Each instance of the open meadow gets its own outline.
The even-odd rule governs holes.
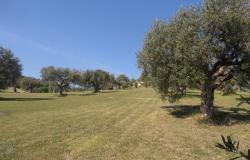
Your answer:
[[[150,88],[142,88],[120,91],[108,91],[95,94],[88,92],[69,93],[64,97],[59,97],[53,94],[31,93],[0,93],[0,159],[3,160],[69,160],[83,160],[87,159],[96,160],[103,159],[124,160],[153,159],[157,160],[164,159],[207,160],[228,159],[235,156],[215,147],[216,143],[221,141],[220,134],[230,135],[239,140],[242,148],[250,144],[250,109],[249,104],[243,104],[237,107],[240,102],[239,95],[222,96],[219,92],[215,92],[215,100],[217,115],[221,121],[213,125],[200,122],[199,102],[200,104],[199,92],[192,91],[188,93],[187,97],[183,99],[176,104],[171,104],[161,101],[156,93]],[[249,95],[245,93],[245,98]]]

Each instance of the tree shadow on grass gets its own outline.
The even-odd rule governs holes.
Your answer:
[[[208,124],[217,125],[222,125],[229,126],[242,123],[249,123],[250,121],[250,110],[243,108],[235,107],[227,108],[220,106],[216,106],[215,109],[215,113],[213,118],[208,120],[209,119],[199,119],[199,122]],[[172,106],[162,106],[161,108],[168,112],[171,115],[177,118],[181,118],[183,119],[194,116],[194,115],[202,113],[200,111],[200,106],[198,105],[174,105]]]
[[[227,125],[229,126],[237,124],[245,123],[249,123],[250,121],[250,110],[243,108],[236,107],[226,108],[221,106],[217,106],[219,107],[216,107],[215,114],[212,120],[209,121],[216,125]]]
[[[112,93],[121,92],[119,90],[102,90],[98,93]]]
[[[0,97],[0,101],[42,101],[47,100],[51,100],[54,98],[6,98]]]
[[[94,93],[95,92],[83,93],[85,92],[81,93],[65,93],[64,96],[89,96],[101,94],[109,93],[113,93],[120,92],[115,90],[111,90],[109,91],[101,91]]]
[[[245,97],[241,95],[240,96],[239,94],[240,98],[236,98],[236,100],[240,101],[237,106],[239,107],[240,106],[244,104],[246,104],[250,105],[250,95],[249,97]]]
[[[92,96],[97,94],[95,93],[91,93],[93,92],[89,93],[80,93],[74,94],[76,93],[70,94],[72,93],[66,93],[65,96]]]
[[[196,114],[200,113],[200,109],[199,105],[174,105],[172,106],[162,106],[161,108],[168,112],[169,112],[169,114],[177,118],[187,118],[195,115]]]

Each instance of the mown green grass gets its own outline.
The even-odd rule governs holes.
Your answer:
[[[107,160],[154,159],[158,160],[162,159],[209,160],[214,159],[228,159],[234,156],[215,147],[216,143],[221,141],[220,134],[230,135],[240,140],[242,148],[250,143],[250,106],[247,104],[242,104],[238,110],[236,106],[239,102],[240,95],[221,96],[220,93],[216,93],[216,105],[218,106],[219,114],[225,120],[217,125],[204,124],[199,122],[200,117],[198,106],[200,102],[197,92],[191,93],[177,104],[173,105],[166,102],[162,102],[152,89],[141,88],[123,91],[102,93],[95,95],[88,93],[72,93],[64,97],[58,97],[52,94],[34,94],[22,93],[18,94],[10,93],[0,93],[0,127],[0,159],[37,160],[67,160],[102,159]]]

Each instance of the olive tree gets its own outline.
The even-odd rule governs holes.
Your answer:
[[[11,50],[0,47],[0,89],[4,89],[10,86],[14,87],[14,91],[16,92],[16,82],[18,78],[19,77],[21,76],[22,66],[20,63],[19,59],[15,57],[14,56]]]
[[[42,80],[47,81],[57,86],[59,91],[59,95],[61,96],[63,95],[63,91],[68,87],[71,81],[71,73],[70,69],[66,68],[56,68],[52,66],[48,66],[50,67],[46,67],[41,70],[41,74]]]
[[[83,82],[88,85],[94,88],[94,91],[95,93],[98,92],[106,86],[111,85],[109,84],[113,82],[113,75],[111,75],[107,72],[102,70],[98,70],[90,71],[92,70],[88,70],[84,73],[83,78]]]
[[[249,83],[250,61],[250,6],[248,0],[205,0],[201,6],[180,10],[178,14],[169,22],[157,21],[146,37],[143,49],[138,55],[138,64],[155,89],[158,91],[163,99],[167,99],[173,102],[183,96],[179,90],[180,86],[185,86],[199,88],[201,91],[201,110],[207,118],[211,118],[214,113],[214,93],[215,89],[221,88],[228,84],[231,79],[237,77],[242,80],[241,77],[245,77]],[[240,74],[242,76],[236,76]]]
[[[129,87],[130,85],[130,80],[126,75],[122,74],[118,76],[116,81],[120,90],[122,87],[124,89]]]

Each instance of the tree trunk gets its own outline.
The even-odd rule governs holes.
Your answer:
[[[206,81],[204,84],[203,89],[202,87],[201,100],[201,111],[205,116],[207,118],[212,118],[214,114],[214,91],[215,89],[213,85],[210,81]]]
[[[17,88],[15,84],[13,87],[14,92],[16,93],[17,92]]]
[[[94,85],[94,93],[97,93],[99,90],[99,86],[98,85]]]
[[[13,81],[11,85],[13,88],[13,92],[15,92],[16,94],[17,90],[17,84],[14,82]]]
[[[59,87],[59,95],[62,96],[63,94],[63,87]]]

